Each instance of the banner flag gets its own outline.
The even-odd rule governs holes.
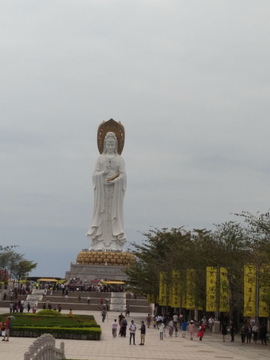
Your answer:
[[[182,299],[182,308],[186,308],[186,295],[184,294],[183,293],[181,297]]]
[[[150,303],[155,303],[155,295],[153,294],[147,294],[147,302]]]
[[[220,292],[219,311],[222,312],[228,312],[230,311],[230,307],[229,288],[229,284],[227,276],[227,269],[221,267],[220,270]]]
[[[256,266],[254,265],[249,264],[244,266],[244,316],[249,317],[254,317],[256,314]]]
[[[166,276],[165,272],[160,272],[160,277],[159,275],[160,280],[159,289],[159,305],[162,306],[166,306],[167,304],[167,288],[165,280],[166,280]]]
[[[195,283],[194,281],[195,277],[195,270],[193,269],[188,269],[187,272],[187,285],[186,304],[186,309],[191,310],[195,310],[195,295],[194,297]]]
[[[179,271],[172,270],[172,285],[170,293],[170,306],[172,307],[179,308],[180,306],[180,275]]]
[[[217,268],[211,267],[207,267],[206,270],[206,311],[209,312],[216,312],[217,310],[217,294],[216,296],[217,288]]]
[[[269,287],[261,286],[259,283],[259,317],[267,317],[267,319],[269,315],[269,311],[266,303],[261,299],[263,295],[267,292],[268,288]],[[261,268],[260,267],[260,272],[262,276],[265,272],[268,273],[270,272],[270,268],[269,266],[265,266]]]

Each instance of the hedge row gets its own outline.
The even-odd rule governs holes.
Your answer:
[[[12,320],[13,327],[16,326],[28,326],[51,327],[58,327],[73,328],[77,327],[82,328],[86,328],[101,327],[96,322],[93,316],[74,315],[71,319],[66,315],[56,316],[58,317],[50,316],[39,316],[35,314],[27,315],[29,314],[20,315],[16,314],[14,320]]]
[[[101,334],[101,329],[97,327],[95,328],[75,328],[53,327],[44,327],[18,326],[14,326],[11,332],[11,335],[17,337],[38,337],[45,333],[52,334],[55,338],[72,339],[95,340],[100,340]]]

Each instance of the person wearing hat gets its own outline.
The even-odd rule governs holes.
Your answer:
[[[188,327],[190,335],[190,340],[193,340],[195,329],[195,325],[193,320],[191,320],[189,325]]]

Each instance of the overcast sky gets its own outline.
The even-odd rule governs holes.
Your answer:
[[[269,205],[270,63],[269,43],[270,33],[270,1],[244,1],[116,0],[82,0],[42,1],[2,0],[0,15],[0,46],[1,50],[0,107],[0,224],[2,245],[16,244],[27,259],[38,262],[37,268],[31,275],[63,277],[81,250],[91,246],[86,236],[92,215],[93,197],[91,176],[98,153],[96,138],[97,128],[102,121],[113,118],[124,125],[126,133],[125,147],[122,154],[125,160],[128,179],[128,186],[124,204],[125,228],[129,242],[141,242],[149,228],[177,227],[214,229],[214,224],[236,219],[231,213],[246,211],[268,211]]]

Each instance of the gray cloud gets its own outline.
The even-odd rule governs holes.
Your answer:
[[[233,218],[231,212],[268,210],[269,184],[268,154],[269,150],[269,53],[267,45],[270,27],[268,19],[270,3],[262,0],[259,6],[252,1],[105,1],[3,1],[0,17],[1,71],[0,99],[1,103],[0,145],[1,175],[0,179],[1,199],[0,220],[3,245],[18,243],[25,256],[40,263],[34,273],[42,275],[62,276],[81,249],[89,246],[86,235],[90,222],[93,200],[91,175],[97,155],[96,130],[101,121],[111,118],[122,122],[126,130],[126,142],[123,154],[128,172],[128,186],[125,202],[125,228],[130,241],[142,241],[141,232],[148,231],[149,227],[176,227],[180,226],[213,228],[213,223],[219,223]]]

